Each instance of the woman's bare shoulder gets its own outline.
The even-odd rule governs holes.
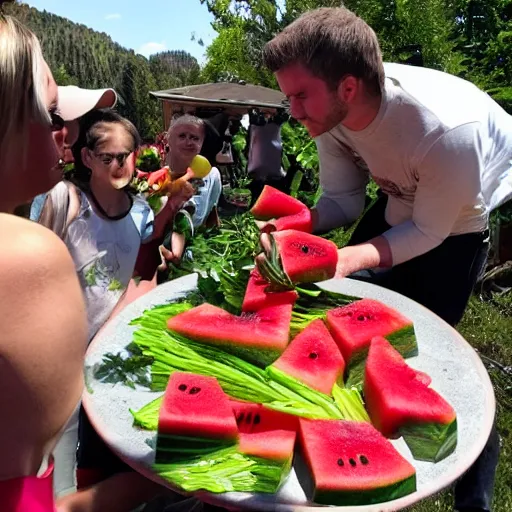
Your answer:
[[[0,427],[0,453],[7,454],[0,462],[0,473],[10,475],[28,474],[34,472],[43,454],[51,449],[58,433],[77,405],[83,388],[82,368],[87,339],[86,311],[81,290],[72,259],[64,243],[51,231],[35,223],[9,215],[0,214],[0,316],[3,320],[0,335],[0,357],[4,365],[0,377],[0,389],[10,389],[9,393],[0,394],[0,411],[11,420]],[[31,447],[32,454],[22,453],[21,446]]]
[[[72,260],[66,247],[60,238],[48,229],[32,221],[12,215],[0,213],[0,261],[0,280],[13,278],[11,272],[21,273],[16,278],[21,280],[31,278],[36,274],[43,272],[57,273],[73,270]]]

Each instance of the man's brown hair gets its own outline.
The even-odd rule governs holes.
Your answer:
[[[377,94],[381,92],[384,84],[384,72],[381,52],[376,34],[366,22],[344,7],[337,8],[321,8],[309,11],[303,14],[265,45],[263,52],[263,62],[273,73],[292,64],[300,63],[316,76],[324,80],[332,90],[336,89],[344,76],[350,75],[363,80],[370,93]]]

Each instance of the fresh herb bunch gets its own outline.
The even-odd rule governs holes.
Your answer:
[[[136,385],[149,387],[151,383],[151,376],[148,370],[153,361],[151,357],[143,355],[141,350],[134,344],[132,344],[127,348],[129,356],[124,358],[121,353],[115,354],[109,353],[105,354],[101,363],[92,368],[94,377],[101,382],[112,383],[121,383],[134,389]]]
[[[244,267],[254,264],[254,259],[259,249],[259,231],[252,216],[248,213],[223,219],[222,225],[218,228],[205,229],[197,233],[188,247],[190,255],[185,255],[180,264],[179,268],[172,265],[170,279],[183,275],[196,272],[208,273],[221,272],[234,273]]]

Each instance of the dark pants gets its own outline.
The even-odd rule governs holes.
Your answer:
[[[381,273],[362,273],[351,277],[371,282],[399,293],[425,306],[452,326],[456,325],[461,319],[476,282],[485,267],[489,245],[487,240],[488,232],[450,236],[439,246],[424,254]],[[475,463],[457,483],[455,489],[455,509],[460,510],[491,510],[495,474],[499,452],[499,437],[494,423],[488,442],[483,451]],[[388,196],[381,196],[365,215],[353,233],[349,244],[354,245],[365,242],[391,228],[386,222],[384,215]]]
[[[79,490],[104,480],[118,473],[134,471],[116,456],[105,443],[92,426],[83,407],[81,405],[79,420],[79,444],[77,452],[77,485]]]

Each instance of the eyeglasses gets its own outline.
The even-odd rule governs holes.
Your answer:
[[[125,152],[116,154],[110,153],[100,153],[98,154],[94,153],[94,156],[101,160],[104,165],[110,165],[116,159],[119,167],[123,167],[126,159],[130,156],[131,152]]]
[[[54,132],[59,131],[63,129],[65,125],[65,122],[61,116],[54,110],[50,110],[49,112],[51,123],[51,128],[52,132]]]

